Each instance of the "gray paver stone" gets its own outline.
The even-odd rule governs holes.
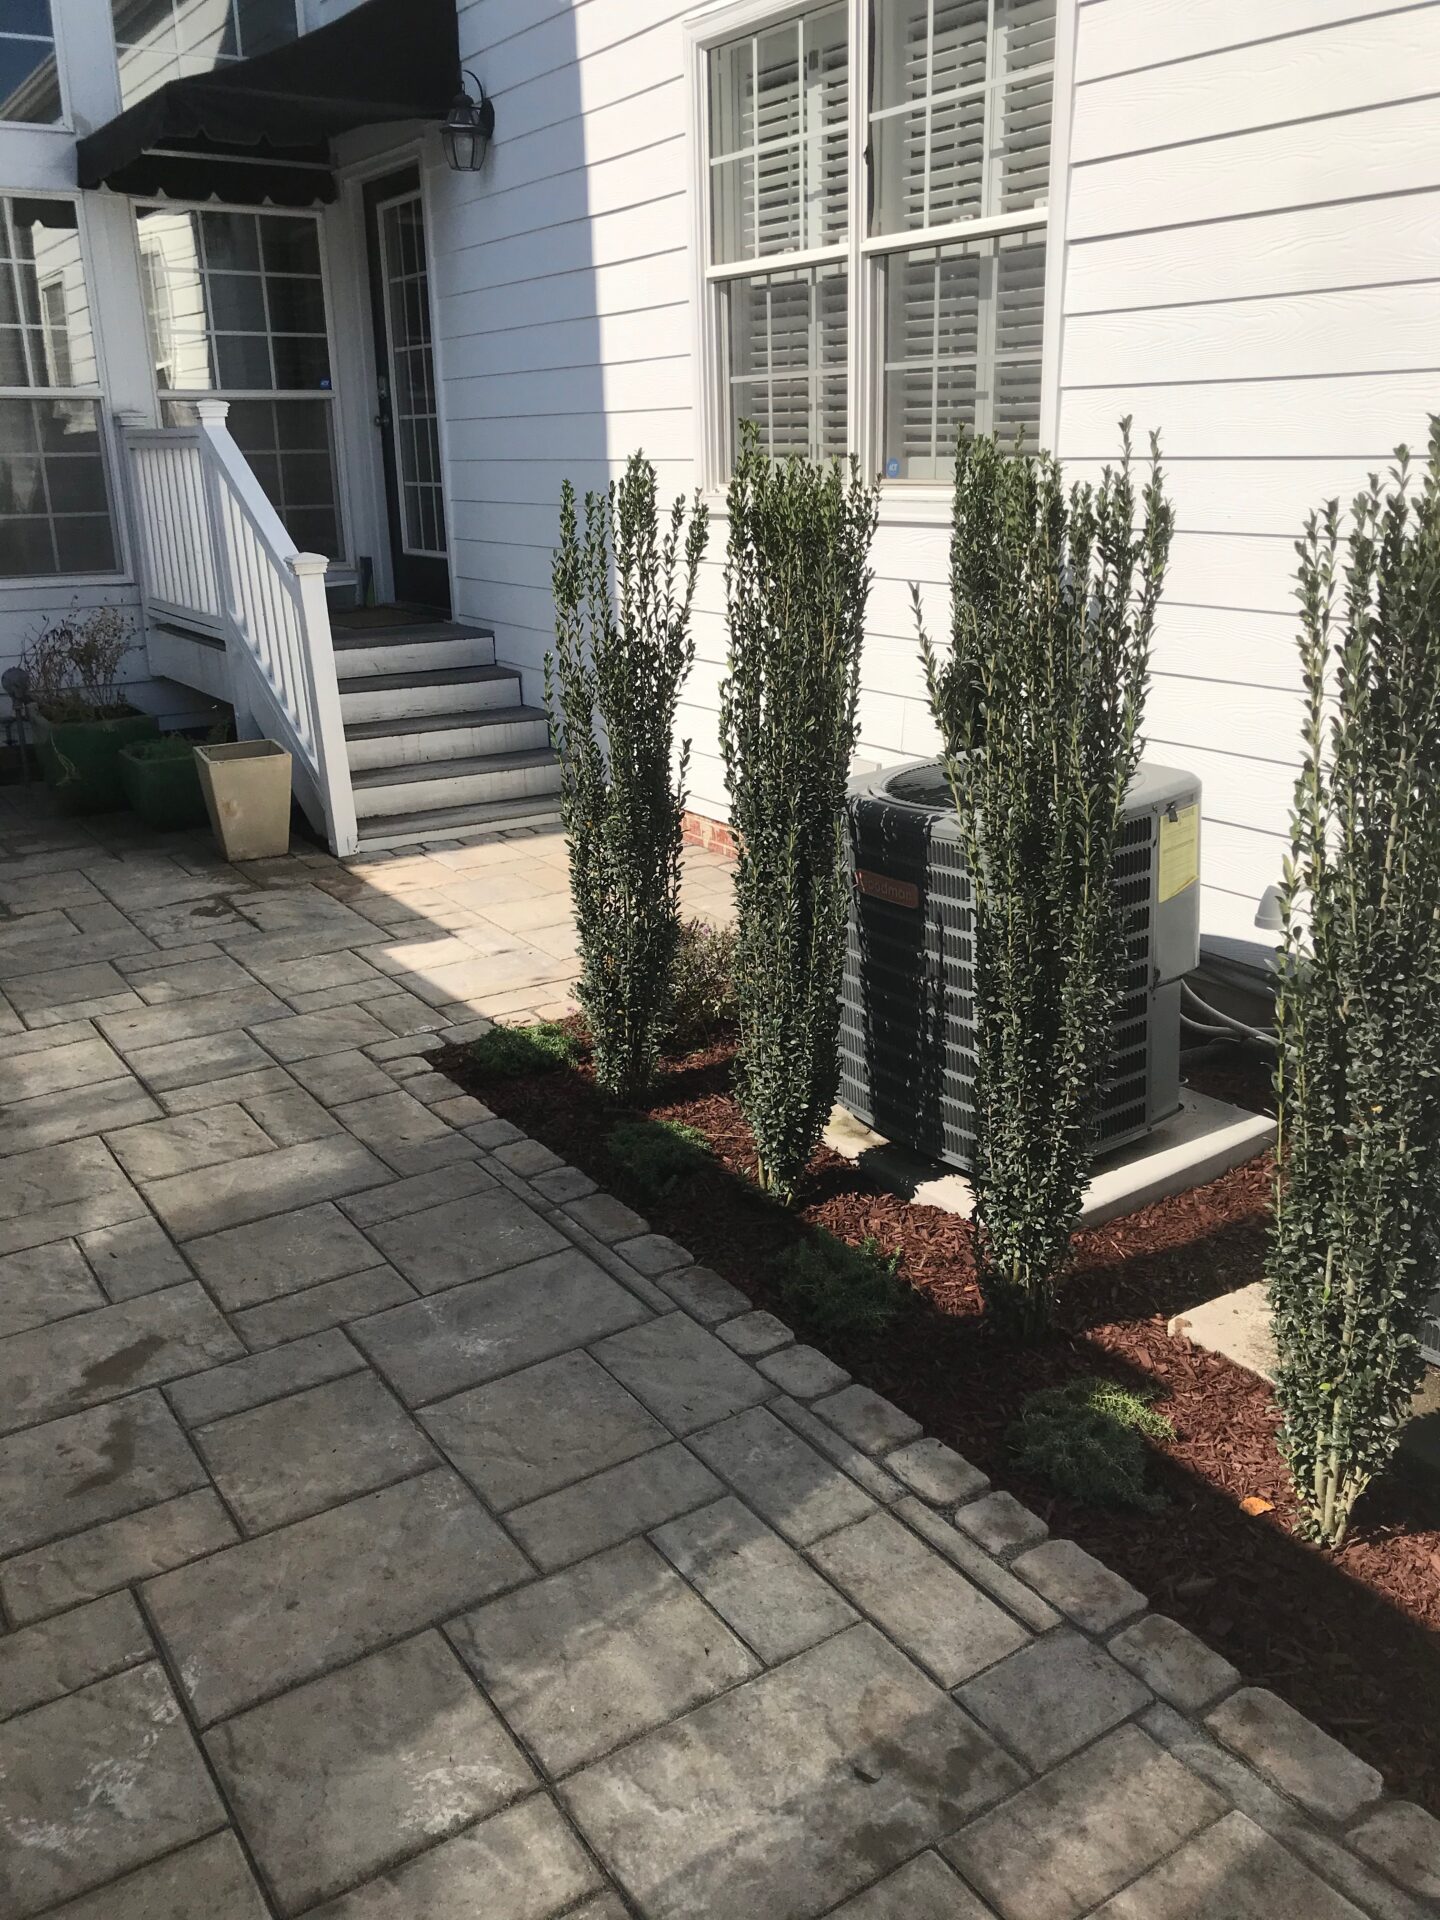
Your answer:
[[[388,1093],[336,1107],[334,1116],[375,1153],[402,1174],[426,1170],[438,1162],[442,1145],[457,1160],[471,1156],[471,1147],[426,1106],[403,1090],[393,1089]]]
[[[832,1920],[990,1920],[989,1913],[936,1853],[927,1851],[834,1911]]]
[[[169,1231],[182,1241],[385,1183],[389,1169],[357,1141],[344,1134],[337,1134],[149,1184],[145,1195]]]
[[[855,1610],[790,1546],[733,1497],[728,1497],[657,1528],[650,1538],[725,1621],[769,1664],[781,1662],[857,1620]]]
[[[236,1542],[238,1533],[217,1496],[207,1487],[88,1530],[15,1558],[0,1569],[0,1592],[13,1619],[20,1624],[39,1619],[149,1576],[163,1572]]]
[[[684,1445],[674,1442],[506,1513],[506,1523],[532,1560],[547,1571],[560,1568],[709,1502],[723,1491],[719,1482]]]
[[[158,1223],[149,1216],[81,1235],[78,1245],[109,1299],[118,1302],[173,1286],[190,1278],[190,1268]]]
[[[648,1920],[806,1920],[855,1893],[1021,1783],[1020,1768],[872,1627],[862,1622],[634,1743],[567,1782],[561,1793],[583,1832]]]
[[[956,1690],[959,1701],[1037,1769],[1048,1768],[1140,1710],[1151,1700],[1148,1691],[1136,1678],[1073,1629],[1064,1626],[1049,1633]]]
[[[845,1386],[850,1380],[849,1374],[817,1350],[807,1345],[793,1345],[766,1356],[758,1362],[759,1371],[784,1392],[802,1401],[812,1400]]]
[[[225,1814],[158,1662],[151,1662],[24,1714],[0,1728],[0,1911],[18,1919],[89,1889],[224,1824]]]
[[[313,1920],[479,1920],[550,1920],[563,1912],[571,1920],[574,1902],[599,1884],[600,1877],[592,1861],[554,1806],[544,1796],[536,1795],[487,1819],[314,1912]]]
[[[571,1249],[508,1273],[469,1283],[358,1322],[351,1331],[354,1339],[410,1405],[433,1401],[601,1337],[645,1317],[645,1311],[634,1298],[580,1252]]]
[[[434,1450],[372,1372],[359,1371],[235,1414],[197,1432],[194,1440],[223,1496],[246,1530],[255,1533],[301,1518],[414,1473],[435,1461]]]
[[[987,1552],[997,1556],[1007,1556],[1047,1538],[1049,1529],[1042,1520],[1007,1492],[992,1492],[959,1508],[954,1515],[955,1524],[972,1536]]]
[[[204,1725],[517,1583],[531,1570],[457,1477],[436,1470],[233,1547],[147,1583],[144,1602]]]
[[[1234,1812],[1192,1840],[1097,1910],[1097,1920],[1218,1920],[1222,1913],[1225,1920],[1361,1920],[1359,1909],[1331,1889],[1283,1847],[1241,1813]]]
[[[674,1432],[682,1435],[711,1424],[770,1397],[770,1389],[745,1362],[683,1312],[674,1312],[646,1321],[598,1343],[593,1351],[603,1364]]]
[[[748,1358],[755,1358],[791,1343],[794,1337],[790,1329],[774,1315],[764,1311],[751,1311],[715,1326],[716,1335],[736,1352]]]
[[[560,1156],[538,1141],[522,1137],[512,1141],[495,1143],[490,1149],[499,1162],[523,1178],[557,1170],[565,1164]],[[478,1118],[467,1124],[477,1125],[486,1124]]]
[[[260,1126],[238,1105],[217,1104],[185,1115],[160,1118],[106,1133],[107,1143],[130,1177],[140,1183],[199,1172],[205,1168],[271,1151],[274,1144]]]
[[[378,1266],[289,1294],[235,1315],[233,1324],[252,1350],[260,1351],[305,1338],[318,1332],[413,1301],[415,1292],[387,1265]]]
[[[816,1403],[813,1410],[857,1447],[869,1453],[882,1453],[917,1438],[922,1431],[919,1422],[867,1387],[855,1383]]]
[[[32,1428],[0,1440],[0,1558],[204,1485],[204,1473],[185,1436],[157,1391],[151,1390]]]
[[[176,1413],[189,1428],[197,1427],[363,1368],[363,1358],[339,1330],[331,1328],[283,1346],[169,1384],[166,1395]]]
[[[1320,1818],[1347,1822],[1381,1793],[1383,1783],[1378,1772],[1268,1690],[1246,1687],[1235,1693],[1207,1716],[1207,1726],[1226,1745],[1238,1753],[1270,1781]]]
[[[640,1273],[652,1278],[692,1265],[692,1255],[668,1237],[654,1233],[650,1233],[615,1243],[615,1251]]]
[[[870,1497],[765,1408],[755,1408],[694,1437],[693,1449],[789,1541],[802,1546],[874,1510]]]
[[[62,1241],[0,1257],[0,1338],[102,1307],[106,1301],[81,1253],[72,1242]]]
[[[1388,1873],[1402,1886],[1424,1899],[1440,1902],[1440,1821],[1423,1809],[1408,1802],[1392,1801],[1376,1809],[1347,1835],[1350,1846]]]
[[[894,1511],[973,1581],[1036,1632],[1043,1632],[1060,1623],[1058,1612],[1000,1563],[984,1552],[968,1535],[962,1533],[914,1496],[905,1496],[895,1504]]]
[[[931,1505],[942,1508],[973,1500],[989,1488],[988,1478],[963,1457],[937,1439],[926,1436],[898,1448],[886,1456],[886,1468],[914,1493]]]
[[[566,1204],[563,1209],[566,1214],[598,1239],[608,1244],[647,1234],[649,1222],[609,1194],[601,1191]]]
[[[707,1325],[714,1326],[748,1312],[751,1304],[745,1294],[711,1269],[699,1265],[660,1275],[658,1283],[665,1293],[693,1317]]]
[[[1145,1596],[1069,1539],[1050,1539],[1018,1556],[1011,1564],[1013,1569],[1073,1622],[1091,1633],[1106,1634],[1145,1608]]]
[[[191,1241],[187,1251],[190,1261],[227,1311],[244,1309],[298,1289],[357,1272],[377,1264],[376,1251],[331,1201],[325,1201]]]
[[[757,1670],[756,1662],[647,1541],[631,1541],[469,1613],[447,1630],[497,1707],[553,1776],[568,1772],[648,1729],[673,1718]]]
[[[922,1663],[945,1687],[953,1687],[1029,1642],[1026,1630],[890,1514],[881,1512],[823,1539],[809,1550],[817,1566],[914,1658]]]
[[[234,1835],[227,1829],[187,1847],[52,1912],[46,1920],[198,1920],[269,1920],[269,1911]]]
[[[530,1183],[543,1198],[556,1205],[582,1198],[596,1192],[596,1182],[579,1169],[568,1165],[546,1172],[529,1175]],[[466,1119],[455,1117],[452,1124],[462,1125],[472,1123]],[[457,1104],[446,1102],[442,1106]]]
[[[368,1227],[371,1240],[420,1292],[430,1294],[512,1268],[568,1248],[566,1238],[517,1197],[500,1191],[472,1194]]]
[[[904,1493],[900,1483],[879,1463],[818,1417],[813,1410],[794,1401],[785,1395],[779,1395],[770,1403],[773,1409],[790,1427],[854,1480],[881,1505],[889,1505],[898,1501]]]
[[[1002,1806],[985,1814],[944,1845],[944,1852],[1005,1920],[1075,1920],[1228,1810],[1225,1801],[1135,1727],[1123,1727],[1049,1773]]]
[[[340,1203],[342,1211],[359,1226],[367,1230],[378,1225],[469,1194],[496,1190],[496,1180],[474,1158],[444,1164],[430,1171],[394,1180],[386,1186],[348,1197]]]
[[[1118,1632],[1108,1643],[1110,1652],[1144,1681],[1158,1697],[1184,1712],[1196,1713],[1239,1684],[1238,1670],[1180,1624],[1162,1615],[1149,1615]]]
[[[96,1310],[73,1322],[56,1322],[0,1341],[0,1433],[74,1412],[238,1356],[243,1349],[202,1288],[193,1282]]]
[[[53,1620],[41,1622],[0,1637],[0,1721],[68,1694],[111,1674],[154,1657],[155,1651],[131,1596],[122,1592],[77,1608]]]
[[[670,1435],[614,1378],[586,1353],[573,1351],[429,1407],[422,1423],[495,1512],[531,1501],[664,1443]]]
[[[429,1632],[351,1664],[228,1721],[205,1736],[207,1748],[244,1833],[286,1912],[295,1912],[344,1889],[508,1803],[534,1786],[536,1776],[439,1633]]]

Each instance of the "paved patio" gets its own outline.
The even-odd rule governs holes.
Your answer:
[[[1065,1920],[1096,1911],[1113,1920],[1416,1920],[1440,1894],[1436,1824],[1384,1796],[1375,1773],[1161,1617],[1133,1590],[1037,1519],[616,1202],[430,1069],[425,1055],[484,1016],[558,1011],[575,970],[559,840],[529,835],[344,867],[312,851],[238,871],[217,861],[205,836],[148,837],[125,819],[66,824],[10,788],[0,808],[0,1913],[82,1920],[240,1920],[317,1913],[329,1920],[812,1920]],[[697,911],[724,911],[724,863],[697,855],[686,885]]]

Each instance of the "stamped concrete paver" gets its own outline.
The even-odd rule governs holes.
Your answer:
[[[1381,1794],[1379,1776],[1211,1652],[969,1464],[634,1212],[436,1071],[438,1052],[503,1017],[553,1010],[574,970],[562,843],[527,830],[343,865],[315,849],[231,869],[198,832],[152,841],[128,819],[50,823],[38,793],[0,796],[0,1430],[0,1758],[0,1912],[24,1920],[626,1920],[1213,1920],[1415,1920],[1440,1893],[1440,1825]],[[722,857],[687,849],[685,887],[710,915],[729,884]]]

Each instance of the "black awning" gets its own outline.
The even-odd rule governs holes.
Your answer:
[[[84,188],[108,186],[120,192],[299,206],[335,198],[327,145],[333,136],[380,122],[444,119],[459,86],[456,0],[369,0],[330,24],[268,52],[198,77],[172,80],[77,144],[78,182]]]

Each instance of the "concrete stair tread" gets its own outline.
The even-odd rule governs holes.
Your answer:
[[[448,621],[417,622],[412,620],[388,625],[360,628],[332,627],[332,641],[336,652],[427,642],[457,641],[474,638],[493,640],[494,634],[491,628],[477,624]]]
[[[391,691],[400,692],[415,688],[492,683],[501,680],[510,680],[518,685],[520,676],[515,669],[495,665],[478,667],[437,669],[390,675],[356,676],[338,679],[339,694],[368,694]]]
[[[355,788],[434,782],[502,772],[558,763],[556,754],[549,747],[450,760],[408,761],[391,765],[361,769],[352,772],[352,783]]]
[[[344,729],[347,740],[370,740],[522,722],[549,721],[546,709],[518,704],[503,706],[457,710],[360,722],[349,722]]]
[[[452,837],[461,833],[499,827],[559,823],[559,808],[530,797],[513,800],[475,803],[454,807],[439,807],[427,811],[365,818],[360,823],[360,850],[395,844],[413,844],[428,840]]]

